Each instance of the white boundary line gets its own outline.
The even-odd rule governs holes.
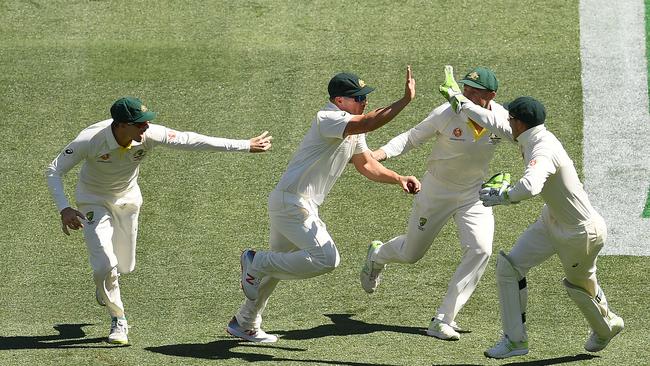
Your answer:
[[[592,203],[605,219],[608,226],[608,239],[601,254],[634,255],[650,256],[650,219],[641,217],[650,185],[650,117],[648,113],[648,87],[645,39],[645,5],[643,0],[580,0],[580,40],[582,71],[584,125],[583,129],[584,163],[584,183]]]

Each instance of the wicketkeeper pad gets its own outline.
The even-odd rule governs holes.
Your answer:
[[[610,337],[611,329],[609,320],[615,315],[610,311],[604,294],[600,288],[598,289],[598,293],[594,298],[584,289],[578,286],[572,284],[564,277],[563,283],[570,298],[576,303],[588,322],[592,330],[602,337]]]
[[[528,293],[526,278],[522,276],[514,267],[505,253],[501,250],[497,258],[496,278],[500,302],[501,319],[504,333],[512,341],[519,342],[528,340],[525,325],[525,317]]]

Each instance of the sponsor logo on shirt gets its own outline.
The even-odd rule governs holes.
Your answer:
[[[177,132],[173,130],[168,130],[167,136],[168,142],[176,142]]]
[[[85,214],[88,224],[92,225],[96,222],[92,219],[94,219],[94,212],[92,211],[90,211]]]
[[[136,150],[133,155],[133,160],[136,161],[140,161],[145,157],[146,153],[147,152],[143,149],[138,149],[140,150]]]
[[[452,133],[453,133],[453,135],[457,138],[461,137],[463,132],[462,133],[462,129],[458,128],[455,128]]]
[[[536,165],[536,159],[532,159],[529,163],[529,166],[532,167]]]
[[[418,229],[422,231],[426,230],[424,228],[428,220],[424,217],[420,217],[419,222]]]
[[[495,134],[491,134],[489,137],[489,144],[496,144],[501,142],[501,138],[499,137]]]
[[[107,153],[100,156],[99,157],[97,161],[97,162],[106,163],[111,163],[110,159],[110,155],[111,154]]]

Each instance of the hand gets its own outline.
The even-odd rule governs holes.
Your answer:
[[[510,180],[511,178],[509,173],[498,173],[493,176],[484,183],[483,183],[479,192],[479,198],[483,203],[484,206],[488,207],[498,205],[500,204],[507,205],[511,203],[508,193],[510,189]]]
[[[402,187],[403,191],[407,193],[414,194],[418,193],[421,189],[421,184],[417,178],[413,176],[400,176],[399,181],[399,182]]]
[[[439,86],[439,91],[442,95],[451,105],[454,112],[459,113],[461,109],[462,103],[469,101],[462,93],[459,86],[455,80],[453,74],[453,67],[450,65],[446,65],[444,70],[445,72],[445,82]]]
[[[404,97],[409,102],[415,98],[415,80],[412,75],[411,67],[409,64],[407,67],[406,79]]]
[[[249,152],[254,153],[264,152],[270,149],[272,145],[270,141],[274,138],[272,136],[268,135],[268,131],[264,131],[261,135],[250,139],[250,145]]]
[[[377,161],[381,162],[387,159],[387,156],[384,150],[382,149],[378,149],[371,152],[371,157]]]
[[[61,213],[62,230],[66,235],[70,235],[68,228],[75,230],[78,230],[79,228],[83,228],[83,223],[79,219],[87,220],[85,216],[80,212],[70,207],[62,209]]]

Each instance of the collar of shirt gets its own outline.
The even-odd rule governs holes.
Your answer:
[[[517,141],[519,145],[523,148],[525,148],[529,145],[532,140],[534,136],[541,132],[546,130],[545,126],[543,124],[530,128],[522,133],[517,137]]]
[[[336,111],[340,110],[335,104],[330,101],[326,105],[323,109],[325,111]]]
[[[116,140],[116,139],[113,133],[111,124],[109,124],[106,128],[105,126],[104,134],[109,150],[110,151],[118,149],[125,149],[127,150],[135,146],[141,145],[141,142],[138,142],[134,140],[132,140],[130,145],[126,147],[121,146]]]

